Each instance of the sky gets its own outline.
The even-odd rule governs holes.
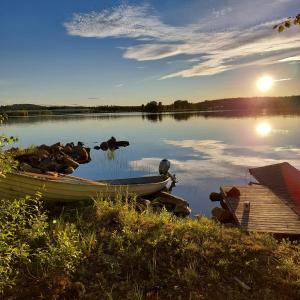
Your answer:
[[[154,100],[161,101],[166,104],[178,99],[185,99],[192,102],[231,97],[300,95],[300,29],[298,25],[279,34],[271,27],[287,17],[296,15],[300,10],[299,0],[158,0],[149,1],[67,0],[0,0],[0,104],[29,103],[49,105],[138,105]],[[272,76],[274,82],[270,89],[263,92],[257,88],[256,81],[264,75]]]

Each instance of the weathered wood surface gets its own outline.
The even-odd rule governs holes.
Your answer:
[[[249,185],[245,186],[236,186],[240,192],[240,197],[228,197],[227,193],[233,186],[221,186],[220,190],[224,196],[224,200],[235,219],[239,227],[247,231],[252,231],[276,233],[287,234],[300,234],[300,218],[291,205],[285,198],[285,194],[284,192],[280,195],[271,191],[268,187],[260,185]]]
[[[300,171],[288,163],[284,161],[283,163],[275,164],[262,167],[255,168],[249,169],[250,174],[261,184],[269,188],[283,201],[300,216]]]

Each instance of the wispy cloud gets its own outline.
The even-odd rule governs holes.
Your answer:
[[[124,84],[122,83],[117,84],[115,86],[116,88],[120,88],[124,86]]]
[[[171,164],[172,172],[175,172],[181,182],[188,185],[195,184],[199,184],[199,180],[204,180],[208,178],[247,178],[247,183],[251,178],[248,172],[248,168],[278,163],[287,160],[295,166],[300,168],[300,158],[299,160],[300,149],[293,147],[280,147],[274,148],[270,146],[240,147],[240,146],[230,145],[217,140],[165,140],[164,142],[175,147],[190,149],[191,153],[196,154],[194,158],[181,160],[182,159],[171,159]],[[161,158],[155,157],[150,157],[139,160],[133,161],[130,164],[134,169],[153,172],[157,172],[157,167]]]
[[[296,56],[293,56],[284,58],[278,61],[283,62],[287,62],[300,61],[300,55]]]
[[[300,37],[293,28],[281,35],[272,29],[272,25],[280,20],[271,20],[270,16],[264,15],[266,22],[251,24],[256,20],[252,20],[249,24],[242,21],[248,17],[247,11],[257,11],[258,5],[263,13],[271,15],[285,6],[289,2],[280,0],[271,1],[267,0],[263,2],[256,0],[242,4],[235,1],[228,1],[234,4],[212,12],[210,16],[203,18],[196,23],[183,26],[175,26],[164,23],[149,5],[135,6],[122,5],[108,10],[83,14],[75,14],[71,21],[65,23],[68,34],[84,37],[104,38],[109,37],[135,39],[139,44],[125,48],[122,57],[139,61],[152,61],[182,55],[186,55],[187,67],[183,69],[164,75],[161,79],[176,77],[187,77],[212,75],[227,71],[249,66],[288,62],[299,60]],[[223,27],[216,26],[212,31],[212,19],[217,21],[219,25],[224,24]],[[198,60],[187,57],[198,55]],[[231,20],[235,20],[239,26],[234,26]]]
[[[98,100],[102,98],[100,97],[90,97],[87,99],[92,100]]]
[[[281,79],[277,79],[273,80],[276,82],[289,81],[293,79],[291,78],[282,78]]]

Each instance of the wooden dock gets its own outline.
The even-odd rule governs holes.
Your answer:
[[[294,201],[289,201],[289,198],[283,193],[275,192],[266,186],[254,184],[256,185],[235,186],[240,192],[240,196],[230,197],[226,194],[233,186],[221,186],[220,190],[224,198],[224,202],[226,203],[236,222],[239,227],[247,231],[267,232],[279,234],[283,234],[300,235],[300,216],[297,212]]]

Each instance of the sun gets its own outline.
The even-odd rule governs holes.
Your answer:
[[[267,76],[263,76],[258,79],[256,83],[257,86],[260,91],[265,92],[267,91],[272,87],[273,83],[273,78],[270,76],[265,75]]]
[[[264,136],[268,136],[272,130],[272,128],[270,124],[266,122],[263,122],[259,123],[256,127],[256,131],[258,135],[264,137]]]

